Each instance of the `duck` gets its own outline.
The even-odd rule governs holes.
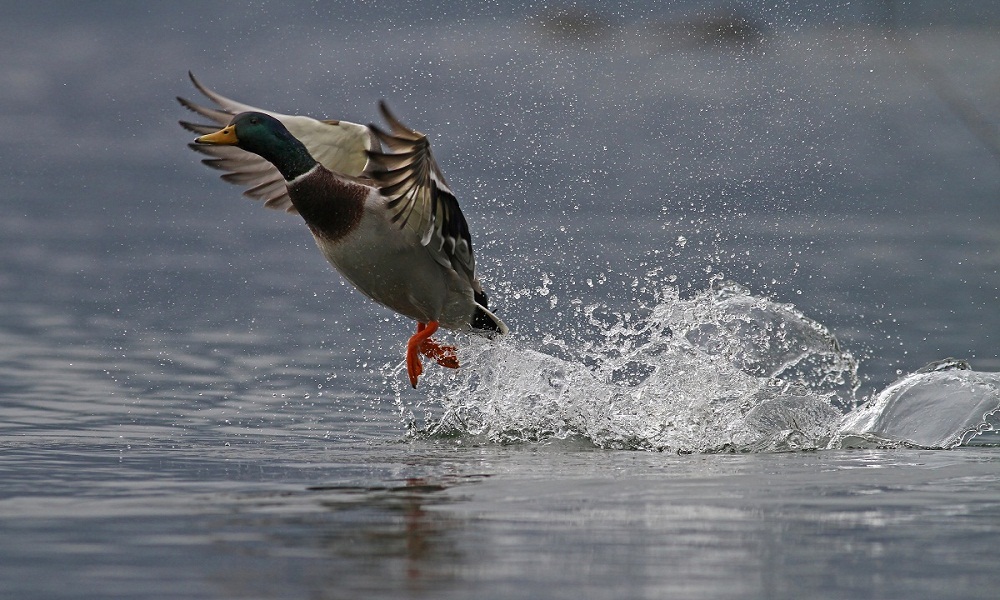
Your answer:
[[[416,332],[406,341],[405,364],[410,384],[415,388],[423,372],[422,355],[447,368],[459,368],[457,348],[431,338],[440,328],[494,339],[509,334],[509,327],[488,308],[488,299],[477,276],[470,230],[456,198],[432,154],[427,136],[403,124],[382,100],[377,107],[389,128],[284,115],[234,102],[205,88],[191,75],[193,83],[219,107],[203,107],[179,98],[183,106],[216,122],[226,121],[221,128],[181,121],[183,127],[199,134],[190,147],[209,156],[207,165],[227,171],[224,180],[250,186],[244,194],[262,200],[267,207],[300,214],[325,259],[363,295],[416,322]]]

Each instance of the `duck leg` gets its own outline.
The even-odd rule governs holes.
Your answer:
[[[448,368],[458,368],[459,364],[455,346],[443,345],[429,338],[438,328],[438,323],[434,320],[426,324],[422,323],[417,323],[417,332],[408,340],[406,358],[407,370],[411,385],[416,389],[418,377],[422,374],[423,368],[419,356],[421,354],[433,359],[439,364]]]

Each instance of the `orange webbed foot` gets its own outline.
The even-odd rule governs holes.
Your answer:
[[[407,372],[411,384],[413,388],[417,388],[417,382],[419,377],[422,373],[423,369],[421,362],[417,353],[416,349],[411,350],[408,346],[406,357]]]
[[[432,321],[426,324],[418,322],[416,333],[408,339],[406,357],[406,363],[408,376],[412,387],[416,388],[419,376],[422,374],[423,370],[419,355],[422,351],[424,344],[438,328],[438,322]]]
[[[407,344],[406,363],[408,376],[412,386],[416,389],[419,376],[423,373],[423,367],[420,358],[420,353],[436,361],[439,365],[449,368],[459,368],[459,363],[455,346],[440,344],[430,338],[439,326],[435,320],[425,324],[417,323],[417,331],[409,340]]]
[[[425,356],[433,359],[440,365],[447,368],[455,369],[459,368],[459,363],[457,355],[457,350],[455,346],[441,344],[434,340],[427,338],[421,345],[419,352]]]

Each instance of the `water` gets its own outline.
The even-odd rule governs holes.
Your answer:
[[[830,9],[795,3],[752,14],[766,25],[757,43],[700,42],[675,26],[695,13],[691,6],[595,9],[600,27],[564,32],[556,14],[534,5],[505,11],[454,5],[432,20],[418,3],[372,19],[337,5],[147,6],[109,3],[96,8],[6,6],[3,29],[0,273],[0,596],[19,598],[397,598],[401,597],[994,598],[1000,482],[990,426],[998,403],[998,162],[993,150],[1000,51],[993,28],[995,8],[975,5],[946,16],[924,5],[858,4]],[[514,336],[496,346],[459,338],[464,366],[457,373],[431,367],[418,392],[409,390],[398,368],[411,324],[361,299],[329,270],[296,217],[263,211],[198,164],[175,120],[187,117],[172,96],[195,97],[185,70],[234,98],[275,109],[368,122],[384,96],[404,119],[427,132],[470,221],[484,283]],[[888,21],[911,26],[893,37],[879,27]]]

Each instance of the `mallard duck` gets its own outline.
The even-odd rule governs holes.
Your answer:
[[[325,258],[364,295],[417,322],[417,329],[407,342],[406,365],[410,383],[415,388],[422,371],[421,354],[450,369],[459,367],[455,346],[441,345],[430,337],[440,328],[492,337],[508,333],[508,327],[487,308],[487,298],[477,278],[468,225],[433,156],[426,136],[399,122],[383,101],[378,106],[389,127],[388,133],[375,125],[363,126],[341,121],[324,121],[261,111],[227,99],[204,88],[191,76],[196,86],[222,108],[208,109],[179,98],[183,105],[218,122],[227,119],[223,129],[182,122],[183,127],[201,134],[191,146],[214,157],[204,162],[230,172],[223,179],[253,186],[244,193],[265,200],[265,206],[297,212],[304,219]]]

